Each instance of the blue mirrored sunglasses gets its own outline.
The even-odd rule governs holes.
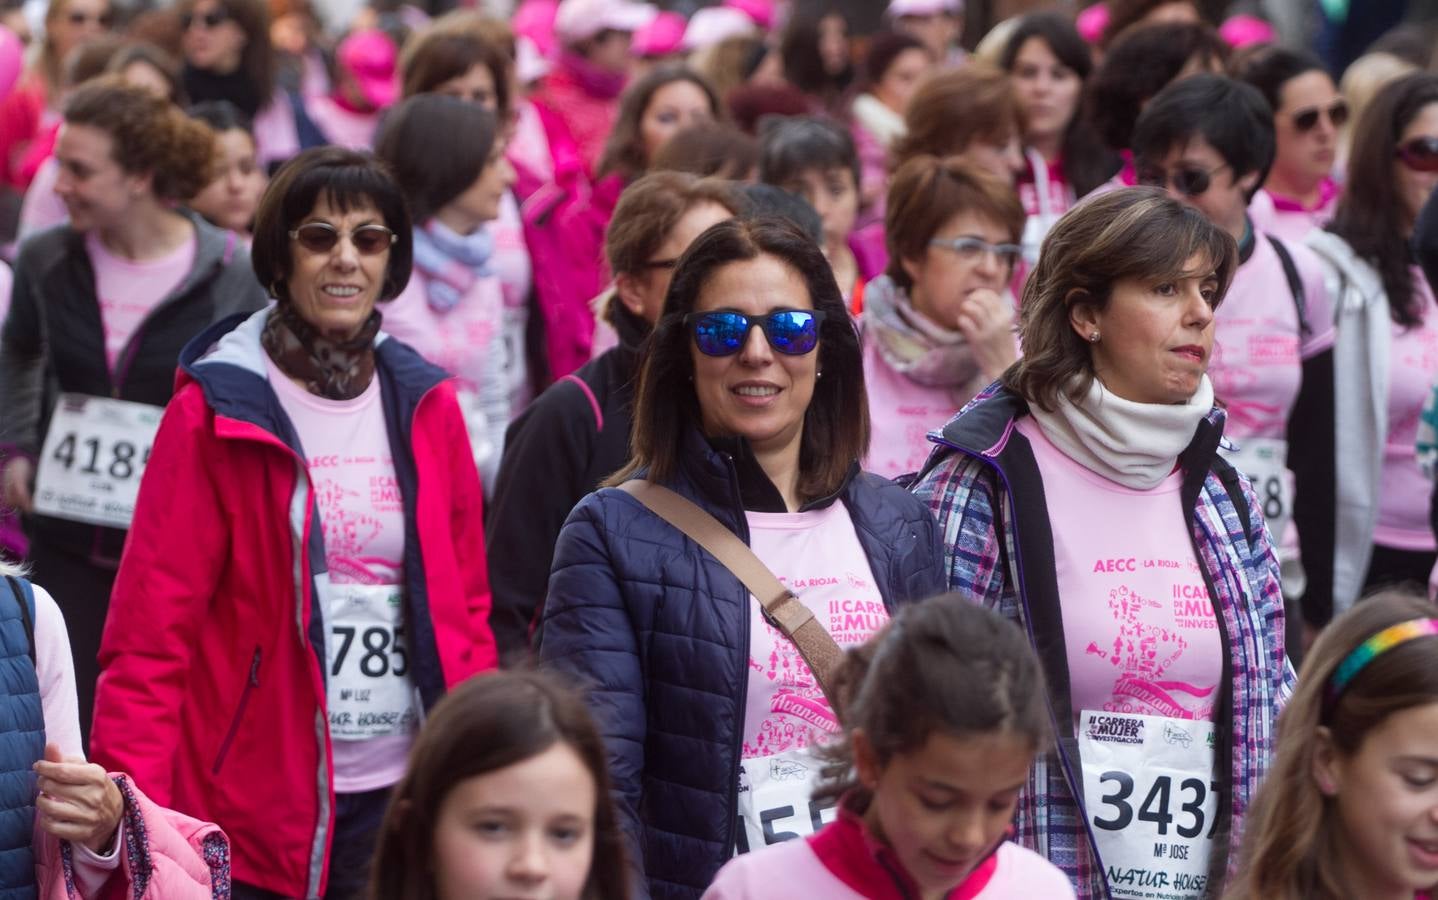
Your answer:
[[[690,330],[697,348],[706,355],[716,357],[733,355],[741,350],[751,329],[756,326],[762,329],[771,347],[777,352],[788,355],[803,355],[814,351],[819,339],[819,327],[826,315],[820,310],[779,310],[760,317],[750,317],[738,312],[723,310],[688,314],[683,321]]]

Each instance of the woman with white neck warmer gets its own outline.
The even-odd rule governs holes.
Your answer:
[[[1225,420],[1205,372],[1213,342],[1214,311],[1229,286],[1238,254],[1233,240],[1198,213],[1152,189],[1132,187],[1087,200],[1057,222],[1025,289],[1020,332],[1025,356],[945,427],[914,491],[929,502],[944,532],[950,585],[1022,624],[1044,664],[1058,742],[1035,766],[1017,804],[1016,841],[1044,853],[1070,875],[1080,898],[1124,896],[1123,887],[1163,874],[1175,897],[1215,895],[1236,861],[1244,813],[1269,762],[1277,713],[1291,692],[1277,560],[1253,489],[1217,452]]]
[[[961,160],[921,155],[905,163],[895,174],[885,221],[888,270],[867,284],[862,325],[865,376],[873,436],[864,467],[889,478],[918,471],[928,454],[927,431],[940,426],[1013,363],[1017,355],[1013,299],[1007,288],[1020,253],[1026,214],[1011,186]]]

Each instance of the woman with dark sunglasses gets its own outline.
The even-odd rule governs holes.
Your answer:
[[[31,562],[69,619],[83,727],[88,733],[101,631],[148,447],[161,411],[173,394],[175,361],[186,342],[213,322],[238,312],[251,312],[263,305],[263,293],[249,271],[248,257],[236,237],[175,206],[205,186],[214,157],[214,134],[164,99],[112,77],[90,81],[70,96],[55,148],[60,170],[55,189],[68,211],[69,223],[42,231],[26,241],[16,264],[12,304],[0,335],[0,444],[11,448],[2,474],[5,503],[26,513]]]
[[[1009,184],[957,158],[940,159],[928,155],[911,158],[893,176],[886,213],[885,229],[889,260],[887,271],[868,284],[862,326],[865,376],[874,434],[865,466],[888,478],[918,471],[929,452],[926,434],[946,421],[1017,359],[1014,301],[1007,286],[1020,255],[1025,214]]]
[[[870,436],[860,348],[829,265],[816,244],[792,225],[773,219],[737,219],[711,226],[681,258],[639,374],[629,464],[574,509],[560,534],[540,629],[540,660],[585,680],[606,741],[621,814],[642,896],[697,899],[725,861],[737,852],[812,833],[836,815],[833,806],[809,799],[821,764],[814,750],[838,733],[833,711],[796,645],[770,624],[739,577],[620,486],[639,478],[681,494],[745,542],[841,647],[864,643],[901,604],[934,594],[942,584],[936,529],[925,508],[895,485],[858,469]]]
[[[1356,126],[1343,196],[1328,230],[1310,234],[1306,242],[1330,265],[1329,282],[1336,312],[1335,393],[1337,496],[1334,613],[1341,612],[1370,589],[1401,582],[1426,582],[1438,553],[1429,519],[1430,486],[1419,469],[1415,446],[1420,415],[1430,387],[1438,378],[1438,317],[1433,290],[1408,249],[1418,214],[1438,181],[1438,75],[1416,73],[1386,85],[1371,101]]]
[[[251,276],[267,286],[275,302],[255,314],[228,318],[203,332],[180,352],[179,387],[160,424],[105,630],[93,747],[95,758],[126,771],[158,801],[221,825],[231,838],[235,897],[356,897],[362,889],[381,819],[424,715],[455,683],[495,665],[481,519],[481,491],[454,386],[446,373],[382,331],[376,302],[396,297],[410,278],[414,248],[404,196],[385,168],[369,154],[323,147],[300,154],[273,179],[257,212]]]
[[[1216,317],[1238,259],[1234,240],[1199,212],[1151,188],[1124,188],[1083,201],[1057,222],[1025,287],[1021,329],[1024,356],[933,438],[938,447],[913,489],[936,514],[944,535],[948,586],[1020,623],[1043,662],[1057,746],[1037,762],[1018,799],[1015,842],[1043,853],[1070,876],[1080,899],[1123,896],[1119,888],[1162,876],[1184,900],[1216,895],[1242,832],[1243,813],[1268,764],[1274,723],[1293,681],[1287,662],[1278,564],[1253,487],[1217,453],[1226,421],[1205,371],[1213,344]]]
[[[1260,229],[1288,241],[1302,241],[1314,227],[1322,228],[1333,218],[1341,188],[1333,176],[1340,132],[1348,119],[1348,107],[1320,60],[1311,54],[1272,46],[1245,58],[1233,74],[1258,89],[1271,106],[1276,136],[1276,152],[1271,170],[1254,200],[1250,212]]]

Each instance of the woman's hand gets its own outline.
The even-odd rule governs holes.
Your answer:
[[[990,381],[998,378],[1017,358],[1017,349],[1013,329],[1014,312],[1011,305],[998,293],[990,289],[981,288],[973,291],[963,300],[956,318],[956,327],[973,350],[984,377]]]
[[[39,824],[44,831],[60,839],[82,844],[97,854],[104,855],[110,850],[124,811],[124,803],[122,795],[103,767],[78,757],[62,759],[59,749],[55,744],[47,744],[44,759],[34,764],[41,792],[36,804]]]
[[[33,512],[33,502],[31,490],[31,483],[34,473],[34,463],[26,457],[13,457],[4,463],[3,473],[0,477],[0,497],[6,505],[26,513]]]

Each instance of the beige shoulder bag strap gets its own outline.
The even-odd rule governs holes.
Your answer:
[[[759,601],[765,618],[795,645],[834,709],[834,700],[829,691],[835,673],[843,657],[843,652],[813,613],[787,589],[742,540],[702,508],[672,490],[648,481],[635,479],[618,486],[653,512],[693,540],[734,574]]]

